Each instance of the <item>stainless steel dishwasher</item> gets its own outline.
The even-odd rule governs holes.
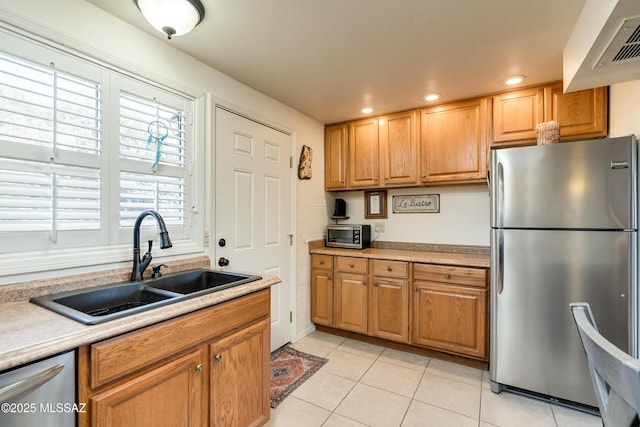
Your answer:
[[[76,402],[75,369],[75,351],[71,351],[0,373],[0,427],[29,427],[34,426],[57,427],[72,427],[76,425],[77,412],[85,410],[83,405]]]

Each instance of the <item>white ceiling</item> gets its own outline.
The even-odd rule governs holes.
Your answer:
[[[421,98],[432,91],[443,94],[438,103],[505,90],[504,78],[515,73],[528,76],[522,86],[562,79],[562,51],[586,0],[202,0],[206,11],[204,21],[190,34],[169,40],[147,24],[132,0],[86,0],[91,3],[159,38],[229,76],[325,124],[364,117],[360,110],[364,105],[374,107],[373,115],[430,105]]]

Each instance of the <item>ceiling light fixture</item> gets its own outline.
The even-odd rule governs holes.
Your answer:
[[[361,109],[361,112],[365,114],[369,114],[373,112],[373,108],[371,107],[365,107]]]
[[[523,75],[518,75],[514,76],[511,76],[504,80],[504,83],[508,85],[515,85],[521,83],[525,78],[525,76]]]
[[[199,0],[133,0],[145,18],[154,28],[163,33],[170,39],[174,36],[180,36],[188,33],[203,20],[205,13],[204,7]]]
[[[440,98],[441,94],[439,93],[432,93],[427,95],[423,98],[427,101],[434,101]]]

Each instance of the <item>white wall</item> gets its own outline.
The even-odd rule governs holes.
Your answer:
[[[335,197],[344,199],[347,204],[347,215],[350,219],[339,223],[372,224],[372,239],[383,241],[489,246],[489,194],[487,185],[467,185],[463,186],[446,186],[387,190],[387,219],[364,220],[364,191],[335,193]],[[420,194],[440,194],[440,213],[392,213],[392,197],[399,195],[417,195]],[[384,223],[385,232],[377,234],[373,231],[375,223]]]
[[[633,134],[640,138],[640,80],[635,80],[610,86],[609,97],[610,102],[609,109],[609,136],[613,137],[622,136]]]
[[[83,0],[0,0],[0,20],[20,28],[25,28],[45,38],[79,51],[124,70],[173,87],[197,97],[209,93],[214,101],[254,118],[292,133],[296,142],[294,157],[299,156],[302,143],[314,149],[313,179],[309,181],[296,181],[296,257],[297,265],[292,277],[297,277],[295,306],[297,325],[296,336],[301,335],[312,327],[309,320],[308,269],[306,239],[320,237],[327,221],[327,207],[323,184],[324,129],[321,123],[242,84],[177,50],[167,43],[131,26]],[[209,180],[202,185],[207,196],[206,206],[213,206],[213,185],[211,179],[214,159],[210,153],[206,160]],[[213,212],[206,208],[201,210],[206,221],[205,230],[210,236],[214,236]],[[207,140],[213,145],[213,122],[207,128]],[[70,271],[60,271],[58,275],[70,274]],[[207,247],[205,252],[211,254],[213,249]],[[209,145],[208,151],[213,154],[213,149]]]

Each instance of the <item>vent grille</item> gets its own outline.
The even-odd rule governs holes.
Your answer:
[[[625,19],[617,33],[599,60],[595,65],[599,67],[607,66],[640,60],[640,16],[635,18]]]
[[[622,61],[635,58],[640,57],[640,26],[635,28],[635,29],[624,45],[622,47],[615,56],[612,61],[615,62]]]

